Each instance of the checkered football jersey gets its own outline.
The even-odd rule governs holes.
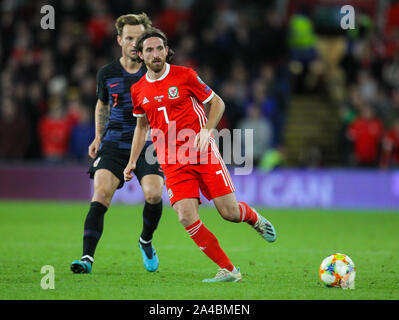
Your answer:
[[[101,147],[106,144],[116,148],[130,151],[132,139],[136,124],[136,118],[132,116],[131,110],[133,109],[130,89],[133,83],[135,83],[147,72],[144,63],[137,73],[131,74],[124,69],[120,63],[119,59],[117,59],[100,69],[97,74],[97,97],[106,104],[110,104],[110,115],[103,134]]]
[[[207,119],[203,105],[211,100],[215,94],[199,77],[195,71],[190,68],[174,65],[166,64],[166,69],[163,75],[157,80],[150,80],[147,74],[136,83],[132,85],[131,90],[133,105],[133,116],[138,117],[147,116],[152,130],[152,137],[157,153],[158,158],[166,174],[168,172],[174,171],[179,165],[174,163],[179,161],[179,147],[184,145],[188,149],[186,154],[193,155],[196,159],[200,156],[194,147],[194,140],[195,136],[206,123]],[[171,147],[174,147],[177,153],[172,155]],[[164,141],[159,139],[159,133],[163,134]],[[206,154],[211,152],[210,146]]]

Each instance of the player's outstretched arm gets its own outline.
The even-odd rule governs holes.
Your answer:
[[[124,177],[125,181],[130,181],[133,177],[132,173],[136,167],[136,163],[139,156],[145,144],[148,131],[150,126],[148,120],[146,116],[137,118],[137,124],[133,135],[131,151],[129,161],[124,171]]]
[[[208,102],[209,108],[209,113],[207,122],[204,128],[208,129],[209,130],[215,129],[222,117],[225,109],[225,105],[222,99],[216,94],[215,94],[213,98]]]
[[[225,105],[222,99],[216,94],[215,94],[213,98],[208,102],[209,110],[208,119],[206,124],[197,135],[195,139],[194,145],[196,146],[198,151],[203,152],[208,148],[213,128],[215,129],[223,115],[225,109]]]
[[[94,159],[96,156],[98,150],[101,143],[101,138],[104,132],[106,123],[107,123],[109,116],[110,111],[109,108],[109,104],[104,103],[102,100],[98,99],[95,110],[95,137],[88,149],[88,153],[90,157]]]

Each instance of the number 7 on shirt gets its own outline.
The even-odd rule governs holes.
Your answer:
[[[165,112],[164,113],[166,123],[169,123],[169,121],[167,113],[165,105],[164,107],[160,107],[156,110],[161,111]]]

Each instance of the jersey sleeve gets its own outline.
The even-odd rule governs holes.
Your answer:
[[[131,95],[133,107],[133,111],[132,112],[133,116],[138,117],[143,117],[145,116],[145,112],[138,101],[137,92],[136,94],[137,90],[133,88],[136,86],[133,84],[131,87]]]
[[[104,76],[104,69],[100,69],[97,73],[96,82],[97,80],[96,94],[98,99],[105,103],[109,103],[108,89],[107,88],[105,85]]]
[[[198,100],[204,104],[208,103],[213,97],[215,94],[211,88],[202,81],[202,80],[194,70],[190,69],[189,68],[187,83],[189,87],[189,89],[192,93]]]

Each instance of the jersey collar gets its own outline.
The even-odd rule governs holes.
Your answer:
[[[155,80],[150,79],[148,76],[148,72],[147,70],[146,76],[146,80],[151,83],[162,80],[167,76],[170,70],[170,64],[166,63],[165,62],[166,67],[165,71],[161,77]]]

